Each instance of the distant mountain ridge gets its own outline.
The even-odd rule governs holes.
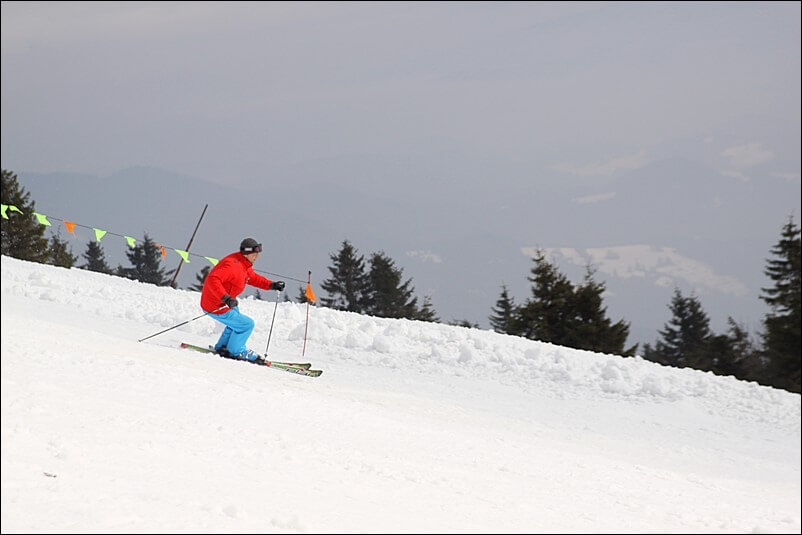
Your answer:
[[[383,170],[380,159],[365,162],[349,176],[346,162],[324,162],[286,169],[282,178],[246,186],[228,186],[152,167],[132,167],[105,177],[72,173],[36,173],[14,170],[42,213],[140,238],[145,233],[167,246],[184,249],[206,203],[210,204],[191,249],[194,253],[218,257],[235,250],[242,237],[253,236],[265,243],[266,253],[256,267],[267,272],[304,280],[311,269],[314,285],[328,278],[329,257],[346,238],[365,256],[382,249],[404,269],[404,277],[412,277],[419,299],[428,294],[442,321],[466,319],[487,328],[487,319],[504,283],[519,303],[529,298],[529,248],[599,250],[643,246],[643,251],[671,249],[710,276],[747,290],[733,293],[700,286],[698,292],[715,330],[721,330],[730,314],[754,332],[765,311],[758,297],[765,261],[789,215],[800,212],[800,182],[763,175],[744,182],[692,161],[662,160],[611,178],[559,178],[559,172],[543,168],[535,173],[509,166],[507,175],[489,178],[490,165],[461,180],[448,174],[448,159],[429,164],[427,176],[412,173],[401,158]],[[600,270],[596,277],[607,284],[608,313],[613,320],[624,319],[632,324],[630,341],[652,342],[669,317],[668,306],[673,281],[686,294],[694,290],[693,277],[669,279],[622,277],[614,270]],[[104,238],[103,246],[112,264],[126,264],[125,247]],[[195,259],[181,268],[180,287],[191,285],[203,265]],[[556,255],[560,269],[577,282],[585,271],[574,262]],[[72,253],[82,255],[90,235],[80,232]],[[598,202],[578,203],[576,198],[598,195]],[[168,270],[179,264],[178,255],[165,261]],[[287,292],[294,299],[297,289],[291,280]]]

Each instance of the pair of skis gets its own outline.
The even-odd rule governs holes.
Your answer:
[[[290,373],[312,377],[317,377],[322,374],[322,370],[313,370],[310,363],[286,362],[269,360],[265,359],[252,362],[254,363]],[[212,346],[204,347],[182,342],[180,345],[181,348],[188,349],[205,353],[217,354]]]

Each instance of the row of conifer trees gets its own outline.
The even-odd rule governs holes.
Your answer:
[[[771,309],[762,322],[763,330],[754,337],[730,317],[728,332],[721,334],[712,333],[709,319],[696,295],[685,296],[676,288],[669,306],[672,317],[658,333],[660,339],[638,351],[638,344],[628,346],[629,324],[622,319],[614,322],[607,316],[603,300],[605,284],[596,280],[594,268],[588,266],[583,281],[574,285],[540,250],[536,251],[528,281],[532,284],[530,297],[517,305],[504,284],[489,317],[490,325],[498,332],[585,350],[627,356],[641,355],[645,359],[674,367],[688,367],[800,392],[800,370],[802,361],[800,299],[800,229],[790,217],[767,261],[765,272],[771,283],[760,296]],[[321,299],[322,305],[341,310],[387,318],[403,318],[440,322],[428,295],[419,306],[411,278],[404,280],[403,271],[385,252],[374,252],[366,260],[347,239],[337,252],[331,255],[330,276],[320,285],[327,295]],[[45,238],[45,228],[32,217],[19,217],[15,214],[14,221],[2,219],[2,254],[18,258],[70,268],[77,267],[159,285],[170,285],[172,272],[162,268],[160,247],[145,233],[143,242],[126,252],[131,266],[110,267],[99,242],[89,241],[81,265],[67,243],[57,233]],[[34,202],[19,184],[16,174],[4,169],[2,173],[2,204],[18,206],[25,215],[35,212]],[[205,266],[197,275],[191,290],[200,290],[211,266]],[[479,326],[467,320],[453,320],[452,324],[473,327]],[[306,302],[305,290],[299,287],[298,302]]]

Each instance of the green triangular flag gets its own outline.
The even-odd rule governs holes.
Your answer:
[[[51,226],[51,223],[47,220],[47,216],[43,214],[35,213],[34,214],[37,218],[39,223],[46,226]]]
[[[22,214],[24,213],[15,206],[11,205],[1,204],[2,210],[2,218],[7,219],[9,219],[7,215],[7,210],[15,211]]]
[[[127,240],[129,247],[134,248],[135,246],[135,242],[136,242],[135,238],[129,237],[130,236],[125,236],[126,241]]]
[[[188,252],[186,251],[175,249],[174,249],[182,258],[186,263],[190,263],[190,262],[188,258]]]
[[[107,231],[95,228],[92,229],[95,231],[96,238],[98,242],[100,242],[102,238],[107,232]]]
[[[206,258],[212,265],[216,266],[218,264],[219,260],[214,258],[208,257],[203,257]]]

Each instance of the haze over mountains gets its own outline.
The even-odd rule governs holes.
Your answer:
[[[724,331],[729,314],[754,334],[767,310],[759,298],[766,259],[791,214],[800,220],[801,9],[799,2],[657,3],[436,2],[420,3],[66,3],[2,2],[2,167],[16,171],[43,211],[122,234],[140,236],[146,231],[156,240],[183,250],[206,202],[210,207],[191,251],[217,257],[233,250],[244,236],[256,236],[268,249],[258,268],[305,281],[309,269],[315,285],[327,279],[329,258],[347,238],[365,256],[383,249],[412,278],[420,300],[427,296],[443,321],[465,320],[485,326],[504,283],[519,303],[528,297],[531,248],[544,247],[572,280],[579,283],[589,260],[597,266],[611,320],[631,321],[631,342],[653,342],[670,316],[668,306],[674,288],[698,295],[716,333]],[[114,262],[126,264],[125,249],[106,237],[103,245]],[[192,283],[202,267],[195,261],[181,270],[181,286]]]
[[[579,283],[589,261],[597,270],[596,279],[606,282],[608,314],[615,321],[622,318],[631,323],[630,342],[653,342],[670,316],[668,305],[674,288],[698,295],[715,331],[723,332],[729,315],[755,333],[767,309],[759,298],[761,286],[769,284],[762,269],[789,215],[800,221],[800,176],[782,176],[768,168],[752,167],[747,174],[727,173],[698,161],[679,159],[632,163],[632,169],[606,176],[598,169],[541,168],[535,172],[523,165],[488,163],[475,166],[471,176],[453,174],[448,156],[403,155],[310,161],[273,172],[259,186],[233,187],[150,167],[132,167],[107,176],[67,173],[35,173],[13,168],[41,213],[140,239],[146,231],[157,243],[184,249],[206,203],[210,204],[191,249],[193,253],[217,258],[235,249],[242,237],[253,236],[265,243],[266,253],[255,268],[278,276],[304,280],[309,269],[315,289],[329,274],[330,257],[347,238],[363,256],[382,249],[411,277],[419,300],[428,295],[442,321],[467,320],[488,328],[487,318],[505,283],[518,304],[529,297],[530,250],[543,247],[572,280]],[[125,241],[110,235],[101,242],[111,265],[127,264]],[[196,257],[181,269],[179,287],[191,285],[206,262]],[[72,252],[80,256],[94,233],[79,228]],[[167,270],[178,266],[178,255],[165,259]],[[295,297],[299,283],[289,282],[288,295]]]

